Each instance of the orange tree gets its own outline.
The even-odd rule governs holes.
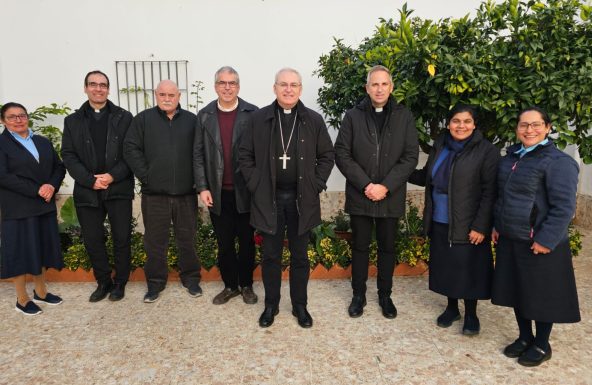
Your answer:
[[[474,17],[466,16],[459,19],[448,18],[437,21],[412,17],[412,12],[405,4],[399,11],[398,21],[381,19],[376,31],[357,47],[346,46],[340,39],[336,39],[332,51],[320,57],[317,75],[323,79],[325,84],[319,91],[318,102],[330,125],[337,128],[345,111],[365,95],[364,86],[367,68],[376,64],[383,64],[392,71],[395,84],[394,96],[397,101],[406,105],[415,114],[422,150],[427,151],[431,142],[444,128],[444,118],[451,107],[458,102],[473,104],[480,108],[480,128],[491,141],[501,147],[515,140],[513,128],[518,110],[531,105],[538,105],[549,112],[555,127],[554,139],[561,148],[570,143],[576,145],[585,163],[592,163],[592,140],[587,134],[592,124],[592,26],[590,20],[591,6],[577,0],[554,0],[521,2],[517,0],[506,0],[498,4],[490,0],[480,4]]]

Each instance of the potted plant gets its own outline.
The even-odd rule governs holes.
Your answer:
[[[347,241],[351,241],[351,236],[352,236],[350,224],[350,219],[349,214],[345,213],[341,208],[337,213],[332,219],[332,220],[335,225],[334,229],[335,235],[339,238],[344,239]]]

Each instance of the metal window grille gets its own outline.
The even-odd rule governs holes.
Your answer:
[[[117,97],[118,105],[126,109],[135,115],[140,112],[156,105],[154,90],[160,81],[166,79],[170,79],[176,83],[181,93],[180,103],[186,110],[189,103],[188,78],[187,68],[188,60],[176,60],[174,61],[116,61],[116,67]]]

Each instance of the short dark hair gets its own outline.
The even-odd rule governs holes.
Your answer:
[[[4,120],[6,111],[10,108],[20,108],[24,110],[27,115],[28,115],[27,109],[21,104],[19,103],[14,102],[10,102],[5,104],[0,108],[0,117],[3,121]]]
[[[446,120],[446,124],[449,125],[451,121],[456,114],[466,112],[470,114],[473,119],[475,123],[475,126],[477,126],[477,122],[478,118],[477,114],[477,110],[474,106],[466,104],[458,103],[451,109],[447,115]]]
[[[97,74],[101,75],[105,77],[107,81],[107,85],[108,87],[110,86],[110,82],[108,77],[106,74],[99,70],[95,70],[88,72],[84,79],[84,86],[88,86],[88,78],[92,75]]]
[[[535,106],[530,106],[520,111],[518,115],[517,116],[517,122],[519,122],[522,114],[523,114],[530,111],[534,111],[539,113],[544,121],[546,125],[551,124],[551,121],[549,116],[546,111],[539,107]]]

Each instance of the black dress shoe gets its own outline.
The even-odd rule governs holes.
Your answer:
[[[294,305],[292,312],[293,316],[297,317],[298,323],[302,328],[308,328],[312,327],[313,323],[313,320],[311,316],[308,312],[305,306],[299,305],[295,306]]]
[[[367,304],[365,296],[353,296],[352,300],[348,308],[348,312],[350,317],[355,318],[360,317],[363,313],[363,309],[366,304]]]
[[[439,316],[437,318],[437,324],[439,327],[446,328],[451,326],[453,322],[454,322],[460,319],[460,314],[458,310],[459,309],[452,309],[446,308],[444,312]]]
[[[478,335],[480,331],[480,322],[478,318],[479,317],[471,316],[467,316],[465,315],[464,323],[462,331],[462,334],[465,335],[471,336]]]
[[[505,347],[503,354],[510,358],[517,358],[521,356],[530,346],[533,342],[528,342],[519,338],[511,344]]]
[[[396,318],[397,314],[397,310],[391,298],[389,297],[380,297],[379,300],[379,304],[382,309],[382,313],[385,318],[393,319]]]
[[[518,363],[524,366],[532,367],[537,366],[550,359],[552,355],[551,345],[548,345],[548,349],[544,350],[539,347],[533,343],[518,359]]]
[[[89,298],[89,302],[97,302],[102,300],[107,297],[110,293],[113,286],[113,282],[111,281],[107,281],[105,282],[99,282],[96,290],[91,294]]]
[[[259,326],[265,328],[270,326],[273,324],[275,315],[279,314],[279,309],[276,307],[266,306],[264,310],[259,319]]]
[[[116,282],[113,286],[109,295],[109,300],[112,301],[118,301],[124,298],[125,294],[125,289],[126,283]]]

